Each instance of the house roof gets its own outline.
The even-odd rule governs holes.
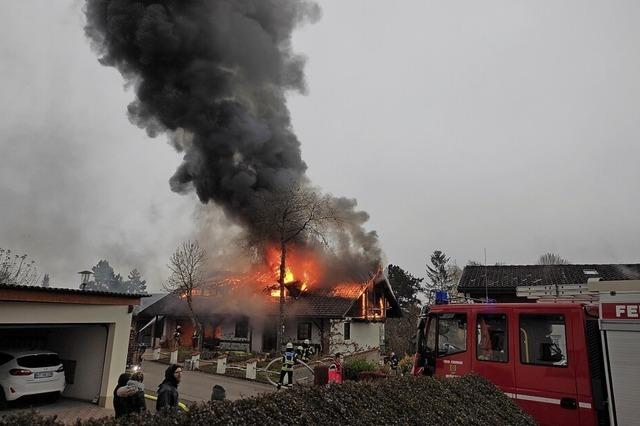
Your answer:
[[[312,289],[302,293],[300,297],[296,299],[288,299],[286,305],[287,314],[300,317],[331,318],[342,318],[346,316],[351,307],[367,288],[368,283],[344,283],[328,288],[322,288]],[[270,307],[273,314],[277,314],[279,306],[278,298],[274,297],[270,299]]]
[[[485,280],[487,287],[495,291],[513,291],[518,286],[581,284],[586,284],[589,278],[599,278],[606,281],[615,280],[631,280],[640,279],[640,264],[569,264],[565,265],[510,265],[484,266],[465,266],[458,285],[458,291],[465,292],[485,288]]]
[[[164,298],[170,295],[167,293],[152,293],[143,298],[138,306],[134,307],[133,314],[134,316],[139,314],[139,312],[149,307]]]
[[[287,298],[285,308],[287,316],[318,318],[344,318],[369,285],[379,285],[384,286],[386,295],[389,302],[389,317],[401,316],[401,312],[397,301],[391,290],[387,280],[383,277],[363,283],[344,283],[329,287],[323,287],[311,288],[305,291],[297,298]],[[230,300],[222,296],[199,296],[193,298],[194,311],[202,315],[245,315],[249,316],[253,313],[261,313],[265,315],[277,315],[279,308],[279,297],[266,296],[262,293],[258,293],[246,298],[239,304],[237,300]],[[167,294],[148,306],[140,309],[139,315],[146,317],[165,315],[188,317],[189,311],[186,300],[175,294]]]
[[[115,292],[84,290],[69,288],[43,287],[39,286],[17,285],[0,283],[0,301],[34,301],[47,302],[70,303],[111,304],[129,304],[136,305],[140,303],[140,299],[149,296],[146,294],[117,293]]]

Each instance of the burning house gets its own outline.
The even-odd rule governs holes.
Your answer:
[[[290,279],[286,284],[284,309],[285,313],[285,333],[282,341],[298,344],[308,338],[320,353],[331,353],[338,352],[351,353],[375,349],[384,349],[384,324],[387,317],[401,317],[401,311],[396,298],[384,273],[379,273],[364,282],[347,282],[331,285],[316,285],[295,279],[289,271]],[[213,280],[193,293],[193,306],[203,331],[203,347],[207,349],[238,350],[250,352],[276,352],[276,335],[278,326],[280,293],[278,286],[257,284],[252,292],[244,288],[221,286],[219,281]],[[142,333],[149,344],[170,345],[176,325],[180,325],[183,331],[180,344],[189,347],[194,329],[186,299],[174,293],[159,297],[137,314],[137,323],[139,328],[151,323]]]

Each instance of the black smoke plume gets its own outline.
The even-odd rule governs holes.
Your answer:
[[[87,21],[85,30],[103,65],[116,67],[135,90],[136,98],[127,108],[131,122],[146,130],[150,137],[166,132],[176,149],[184,154],[183,162],[170,180],[171,190],[181,193],[193,189],[203,203],[212,201],[223,208],[226,214],[250,232],[264,196],[291,186],[292,182],[307,184],[306,166],[301,156],[300,143],[293,131],[285,96],[288,91],[305,92],[304,58],[291,50],[291,33],[298,25],[318,19],[320,12],[316,4],[309,1],[279,0],[144,0],[87,0],[85,10]],[[366,212],[356,211],[355,200],[334,199],[346,223],[343,232],[351,250],[380,260],[376,233],[364,231],[362,226],[368,218]]]

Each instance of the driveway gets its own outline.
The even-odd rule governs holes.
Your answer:
[[[189,401],[206,401],[210,400],[213,386],[217,384],[223,387],[226,391],[227,399],[234,400],[266,393],[274,392],[275,388],[267,384],[240,379],[219,375],[210,374],[194,371],[183,371],[182,376],[182,380],[178,388],[180,398]],[[152,361],[145,361],[143,366],[145,389],[156,392],[160,383],[164,378],[164,372],[168,365]]]
[[[0,412],[0,418],[4,415],[15,414],[21,412],[27,412],[34,410],[44,416],[51,416],[56,415],[61,422],[68,424],[73,424],[77,419],[86,420],[93,418],[99,418],[107,416],[112,416],[114,412],[113,408],[102,408],[89,402],[75,400],[71,399],[62,398],[54,403],[48,403],[37,400],[19,401],[12,403],[9,409]]]

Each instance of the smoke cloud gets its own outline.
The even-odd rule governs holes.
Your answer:
[[[300,142],[292,130],[286,95],[290,91],[305,92],[304,57],[292,51],[291,32],[301,24],[316,21],[320,15],[320,8],[311,1],[277,0],[175,0],[171,1],[87,0],[85,32],[104,65],[117,68],[130,86],[134,88],[136,97],[128,106],[129,120],[153,137],[167,133],[173,146],[184,155],[183,161],[169,181],[171,189],[179,194],[194,190],[202,203],[212,202],[221,207],[229,218],[251,233],[258,220],[256,216],[266,195],[286,190],[293,184],[311,186],[305,174],[307,167],[301,156]],[[342,219],[342,227],[334,231],[339,250],[353,255],[355,259],[380,259],[377,234],[363,230],[368,214],[356,209],[356,200],[332,197],[332,202]]]

